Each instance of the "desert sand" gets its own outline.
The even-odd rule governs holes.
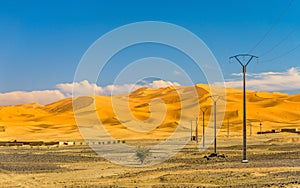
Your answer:
[[[86,145],[78,146],[22,146],[0,147],[0,187],[167,187],[281,187],[300,187],[300,140],[299,133],[288,133],[258,134],[261,122],[263,131],[278,130],[285,128],[300,128],[300,95],[290,95],[283,93],[274,93],[247,91],[248,156],[249,163],[241,163],[242,145],[242,90],[226,88],[226,96],[222,96],[219,103],[226,102],[226,107],[217,109],[217,116],[224,114],[224,119],[218,119],[218,157],[207,157],[214,151],[211,144],[205,152],[200,152],[201,142],[197,144],[192,140],[173,157],[162,163],[153,166],[137,168],[121,166],[110,162],[98,155]],[[189,134],[192,120],[199,119],[199,138],[201,139],[202,112],[193,113],[202,107],[206,107],[205,124],[212,123],[213,111],[210,89],[208,85],[199,84],[194,87],[190,86],[180,86],[155,89],[141,88],[129,94],[111,96],[86,96],[78,97],[73,100],[69,98],[48,105],[30,104],[24,104],[16,106],[0,106],[0,126],[4,127],[6,131],[0,133],[0,141],[83,141],[77,125],[79,121],[84,128],[96,125],[95,116],[99,117],[104,128],[114,139],[124,141],[128,144],[136,146],[140,145],[155,144],[168,138],[179,126],[184,134]],[[198,104],[192,99],[196,89]],[[184,113],[182,109],[181,103],[184,103]],[[180,98],[180,94],[184,94],[185,98]],[[154,124],[158,124],[154,127],[146,127]],[[117,104],[118,110],[112,107]],[[144,133],[138,130],[149,130]],[[142,126],[135,122],[143,122]],[[229,122],[229,137],[227,130]],[[250,137],[250,128],[253,134]],[[129,101],[128,106],[124,101]],[[165,116],[159,116],[164,112]],[[77,118],[74,118],[74,111]]]
[[[168,137],[178,125],[180,115],[183,123],[188,129],[190,123],[196,116],[192,113],[195,108],[206,107],[208,108],[205,118],[205,124],[212,120],[213,110],[208,85],[200,84],[195,87],[199,96],[199,101],[200,105],[193,104],[194,101],[189,101],[188,97],[180,101],[178,93],[185,92],[185,96],[194,95],[190,87],[181,86],[176,88],[171,87],[154,90],[147,88],[141,88],[128,95],[106,96],[85,96],[74,99],[74,109],[82,112],[83,116],[87,117],[96,110],[101,120],[107,131],[111,133],[116,139],[143,139],[154,138],[159,139]],[[0,132],[0,141],[19,140],[25,141],[30,140],[54,141],[81,140],[82,138],[78,130],[73,111],[72,99],[68,98],[48,105],[30,104],[26,104],[15,106],[4,106],[0,107],[0,126],[5,126],[5,132]],[[291,96],[284,93],[274,93],[247,91],[247,116],[248,124],[252,124],[253,133],[259,132],[259,124],[262,123],[263,130],[287,128],[300,128],[300,95],[295,95]],[[156,106],[151,100],[159,98],[166,104],[166,115],[162,123],[155,129],[147,134],[137,133],[123,126],[116,115],[112,106],[112,100],[117,101],[125,97],[128,97],[131,112],[134,118],[141,120],[146,120],[152,115],[149,111],[149,106]],[[226,133],[228,120],[230,124],[230,132],[233,134],[241,135],[242,126],[242,90],[238,89],[226,89],[226,109],[221,112],[218,108],[216,113],[225,113],[224,121],[219,121],[217,125],[221,127],[220,134]],[[180,113],[180,105],[184,100],[189,107],[186,111],[190,112],[183,115]],[[200,111],[197,118],[202,119]],[[95,108],[91,107],[95,102]]]

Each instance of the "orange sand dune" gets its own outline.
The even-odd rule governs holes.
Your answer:
[[[199,84],[194,87],[190,86],[180,86],[163,88],[157,89],[141,88],[127,95],[117,95],[112,97],[106,96],[89,96],[79,97],[73,100],[69,98],[46,105],[34,104],[36,103],[13,106],[4,106],[0,107],[0,126],[5,126],[5,132],[0,132],[0,140],[42,140],[46,141],[71,140],[82,140],[74,117],[73,106],[76,111],[77,116],[86,117],[86,126],[97,122],[90,117],[97,114],[103,125],[106,131],[116,138],[121,139],[160,139],[169,137],[179,125],[180,117],[183,129],[188,129],[191,121],[196,119],[194,114],[196,108],[203,107],[207,107],[207,112],[204,116],[206,125],[212,115],[212,101],[209,97],[210,95],[210,86],[203,84]],[[295,95],[291,96],[287,94],[275,92],[274,93],[247,91],[247,115],[248,123],[252,125],[253,133],[259,131],[259,123],[262,122],[263,130],[279,129],[285,127],[300,128],[300,95]],[[224,122],[218,122],[222,129],[219,134],[226,134],[228,121],[229,122],[231,134],[241,135],[243,114],[242,109],[242,90],[226,88],[226,96],[222,97],[221,101],[226,97],[226,108]],[[147,132],[139,132],[123,125],[137,126],[142,126],[135,122],[145,122],[145,125],[156,123],[155,127]],[[196,92],[200,106],[192,99]],[[185,113],[181,111],[183,102],[184,103]],[[158,116],[163,113],[163,117],[160,122]],[[199,113],[199,119],[202,120],[202,113]],[[125,109],[129,109],[128,113]],[[180,98],[182,93],[183,98]]]

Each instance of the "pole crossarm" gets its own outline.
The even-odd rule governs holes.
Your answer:
[[[203,112],[206,112],[208,108],[206,107],[202,107],[199,109]]]
[[[210,98],[215,102],[217,102],[221,97],[218,95],[211,95]]]
[[[254,58],[258,59],[258,56],[256,56],[249,54],[241,54],[237,55],[229,57],[229,59],[236,59],[238,63],[242,66],[247,66],[252,60]],[[249,57],[248,61],[245,63],[243,63],[240,59],[241,57],[245,58],[243,57]]]

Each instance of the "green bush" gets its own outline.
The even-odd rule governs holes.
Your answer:
[[[150,155],[150,148],[149,148],[142,146],[138,146],[136,150],[136,155],[139,160],[140,160],[141,164],[143,164],[145,159]]]

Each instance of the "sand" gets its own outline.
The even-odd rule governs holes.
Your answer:
[[[208,109],[205,115],[205,124],[212,123],[213,117],[213,113],[212,100],[210,99],[209,86],[204,84],[199,84],[195,88],[183,86],[162,88],[155,90],[147,88],[142,88],[128,95],[119,95],[111,97],[107,96],[87,96],[74,99],[74,109],[78,112],[79,116],[85,118],[87,124],[94,124],[93,117],[97,114],[106,130],[117,139],[164,139],[169,137],[179,124],[187,128],[191,127],[189,122],[197,117],[202,121],[202,113],[195,114],[200,107],[207,107]],[[27,104],[15,106],[4,106],[0,107],[0,126],[5,126],[5,132],[0,132],[0,141],[19,140],[24,141],[31,140],[54,141],[81,140],[82,138],[78,130],[73,111],[72,99],[68,98],[48,105],[31,104]],[[280,130],[282,128],[300,128],[300,95],[295,95],[291,96],[283,93],[274,93],[247,91],[247,124],[252,124],[253,133],[259,132],[259,125],[261,121],[263,131],[274,129]],[[218,124],[221,128],[220,134],[226,134],[228,121],[229,121],[231,134],[242,135],[242,90],[228,88],[226,91],[226,109],[217,109],[218,116],[223,113],[225,113],[224,121],[218,119]],[[199,106],[195,101],[191,99],[195,93],[194,88],[198,94]],[[137,125],[145,125],[139,129],[147,130],[145,135],[138,129]],[[184,94],[184,98],[180,99],[180,94]],[[114,104],[118,108],[113,108]],[[152,109],[152,114],[148,111]],[[160,117],[162,113],[165,117]]]
[[[0,147],[0,187],[205,187],[300,187],[300,145],[299,133],[290,133],[256,134],[260,129],[261,122],[263,131],[279,130],[283,128],[300,128],[300,95],[291,95],[275,92],[274,93],[247,91],[247,116],[248,154],[249,164],[241,163],[242,143],[242,90],[226,88],[226,95],[219,100],[217,104],[226,102],[226,108],[217,108],[218,118],[224,113],[224,120],[219,118],[217,123],[220,128],[217,140],[219,157],[206,157],[213,152],[212,144],[204,153],[200,153],[195,142],[190,142],[174,156],[163,163],[147,167],[135,168],[118,165],[110,162],[95,153],[87,146],[22,146]],[[4,127],[6,131],[0,133],[0,141],[83,141],[78,128],[79,123],[81,134],[85,130],[102,130],[100,131],[87,131],[91,136],[95,136],[99,133],[108,132],[115,140],[122,140],[132,146],[156,144],[170,137],[175,130],[179,131],[179,137],[183,135],[189,135],[191,120],[199,119],[199,134],[201,140],[202,132],[202,115],[199,111],[200,107],[206,107],[205,120],[205,125],[212,124],[213,111],[212,102],[209,96],[212,88],[204,84],[200,84],[195,87],[187,86],[170,87],[157,89],[142,88],[130,94],[111,96],[85,96],[72,99],[65,99],[48,105],[28,104],[0,107],[0,126]],[[229,122],[229,137],[226,135]],[[99,118],[103,126],[99,129]],[[77,117],[75,120],[73,108]],[[250,128],[253,134],[250,137]],[[210,131],[211,127],[205,126]],[[195,95],[197,100],[193,100]]]

